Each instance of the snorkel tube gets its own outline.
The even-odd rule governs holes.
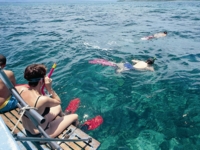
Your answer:
[[[154,61],[157,60],[155,56],[153,59],[152,57],[152,64],[154,64]]]
[[[53,72],[56,67],[56,63],[54,63],[48,75],[49,79],[50,78]],[[41,89],[41,92],[44,96],[45,94],[44,89],[45,85],[44,83]]]

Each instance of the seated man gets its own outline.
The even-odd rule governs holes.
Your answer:
[[[18,101],[16,100],[14,96],[12,96],[10,92],[5,85],[1,79],[0,80],[0,113],[6,112],[11,110],[17,107],[17,105]],[[9,70],[4,70],[5,73],[10,80],[13,85],[14,85],[15,87],[16,83],[15,77],[13,72]],[[6,57],[4,55],[0,54],[0,66],[2,70],[6,65]]]

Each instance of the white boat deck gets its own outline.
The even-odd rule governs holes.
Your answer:
[[[1,144],[0,149],[12,150],[37,150],[48,150],[52,148],[47,144],[39,144],[38,142],[22,141],[15,141],[15,140],[12,135],[11,132],[17,122],[19,117],[18,113],[18,109],[16,109],[6,113],[0,115],[2,118],[1,125],[0,129],[4,128],[4,130],[0,130],[0,138],[1,142],[5,143],[3,145]],[[91,138],[92,139],[91,142],[78,141],[74,142],[57,142],[63,150],[96,150],[99,148],[100,144],[99,142],[91,137],[90,136],[79,129],[72,125],[71,125],[56,138],[63,139],[63,136],[67,134],[68,139],[87,139]],[[26,135],[22,124],[21,121],[20,122],[14,132],[14,134],[16,134],[19,136],[25,137]],[[9,138],[6,137],[5,138],[6,135],[4,134],[8,134]],[[12,147],[13,148],[9,149],[9,145],[10,147],[12,144]],[[9,144],[10,141],[12,141],[11,144]],[[9,140],[9,142],[8,143],[8,138]],[[7,126],[8,128],[5,127]]]
[[[0,138],[1,144],[0,149],[9,150],[20,150],[19,146],[17,144],[12,135],[5,124],[2,118],[0,116]]]

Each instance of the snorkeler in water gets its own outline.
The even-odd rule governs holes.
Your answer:
[[[167,31],[163,31],[165,32],[157,33],[153,35],[155,39],[156,38],[165,37],[167,35]]]
[[[107,66],[111,66],[116,68],[116,72],[119,73],[124,72],[122,71],[133,70],[145,70],[154,71],[154,69],[152,65],[153,65],[155,60],[157,59],[155,58],[149,58],[148,60],[144,61],[137,60],[133,60],[131,61],[135,64],[128,63],[130,62],[122,63],[115,63],[107,60],[101,59],[96,59],[89,61],[89,63],[94,64],[99,64]]]
[[[133,64],[134,63],[133,65],[127,62],[125,63],[116,63],[117,68],[116,72],[118,73],[128,70],[145,70],[154,71],[154,69],[152,65],[154,64],[155,58],[149,58],[149,59],[145,61],[137,60],[132,60]]]
[[[167,35],[167,31],[165,31],[163,32],[157,33],[153,35],[141,38],[141,40],[149,40],[154,38],[158,38],[165,37]]]

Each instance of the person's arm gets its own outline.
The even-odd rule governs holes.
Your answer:
[[[60,98],[57,94],[53,89],[52,87],[49,91],[48,89],[49,94],[52,96],[50,97],[56,100],[60,103],[61,103],[61,102]]]
[[[16,85],[16,81],[14,73],[11,71],[11,81],[14,86]]]
[[[153,71],[154,71],[154,68],[152,67],[147,67],[146,70]]]
[[[42,95],[41,100],[40,102],[44,103],[40,105],[45,105],[47,107],[53,107],[59,105],[61,105],[61,101],[59,101],[55,98],[53,96],[51,97],[47,96],[43,96]]]
[[[61,102],[60,98],[54,90],[53,91],[52,84],[52,79],[48,77],[45,77],[45,86],[47,90],[49,93],[50,94],[51,94],[52,99],[54,99],[58,101],[60,104]]]
[[[9,70],[5,70],[4,69],[5,73],[11,82],[15,87],[16,84],[16,80],[13,72]]]

